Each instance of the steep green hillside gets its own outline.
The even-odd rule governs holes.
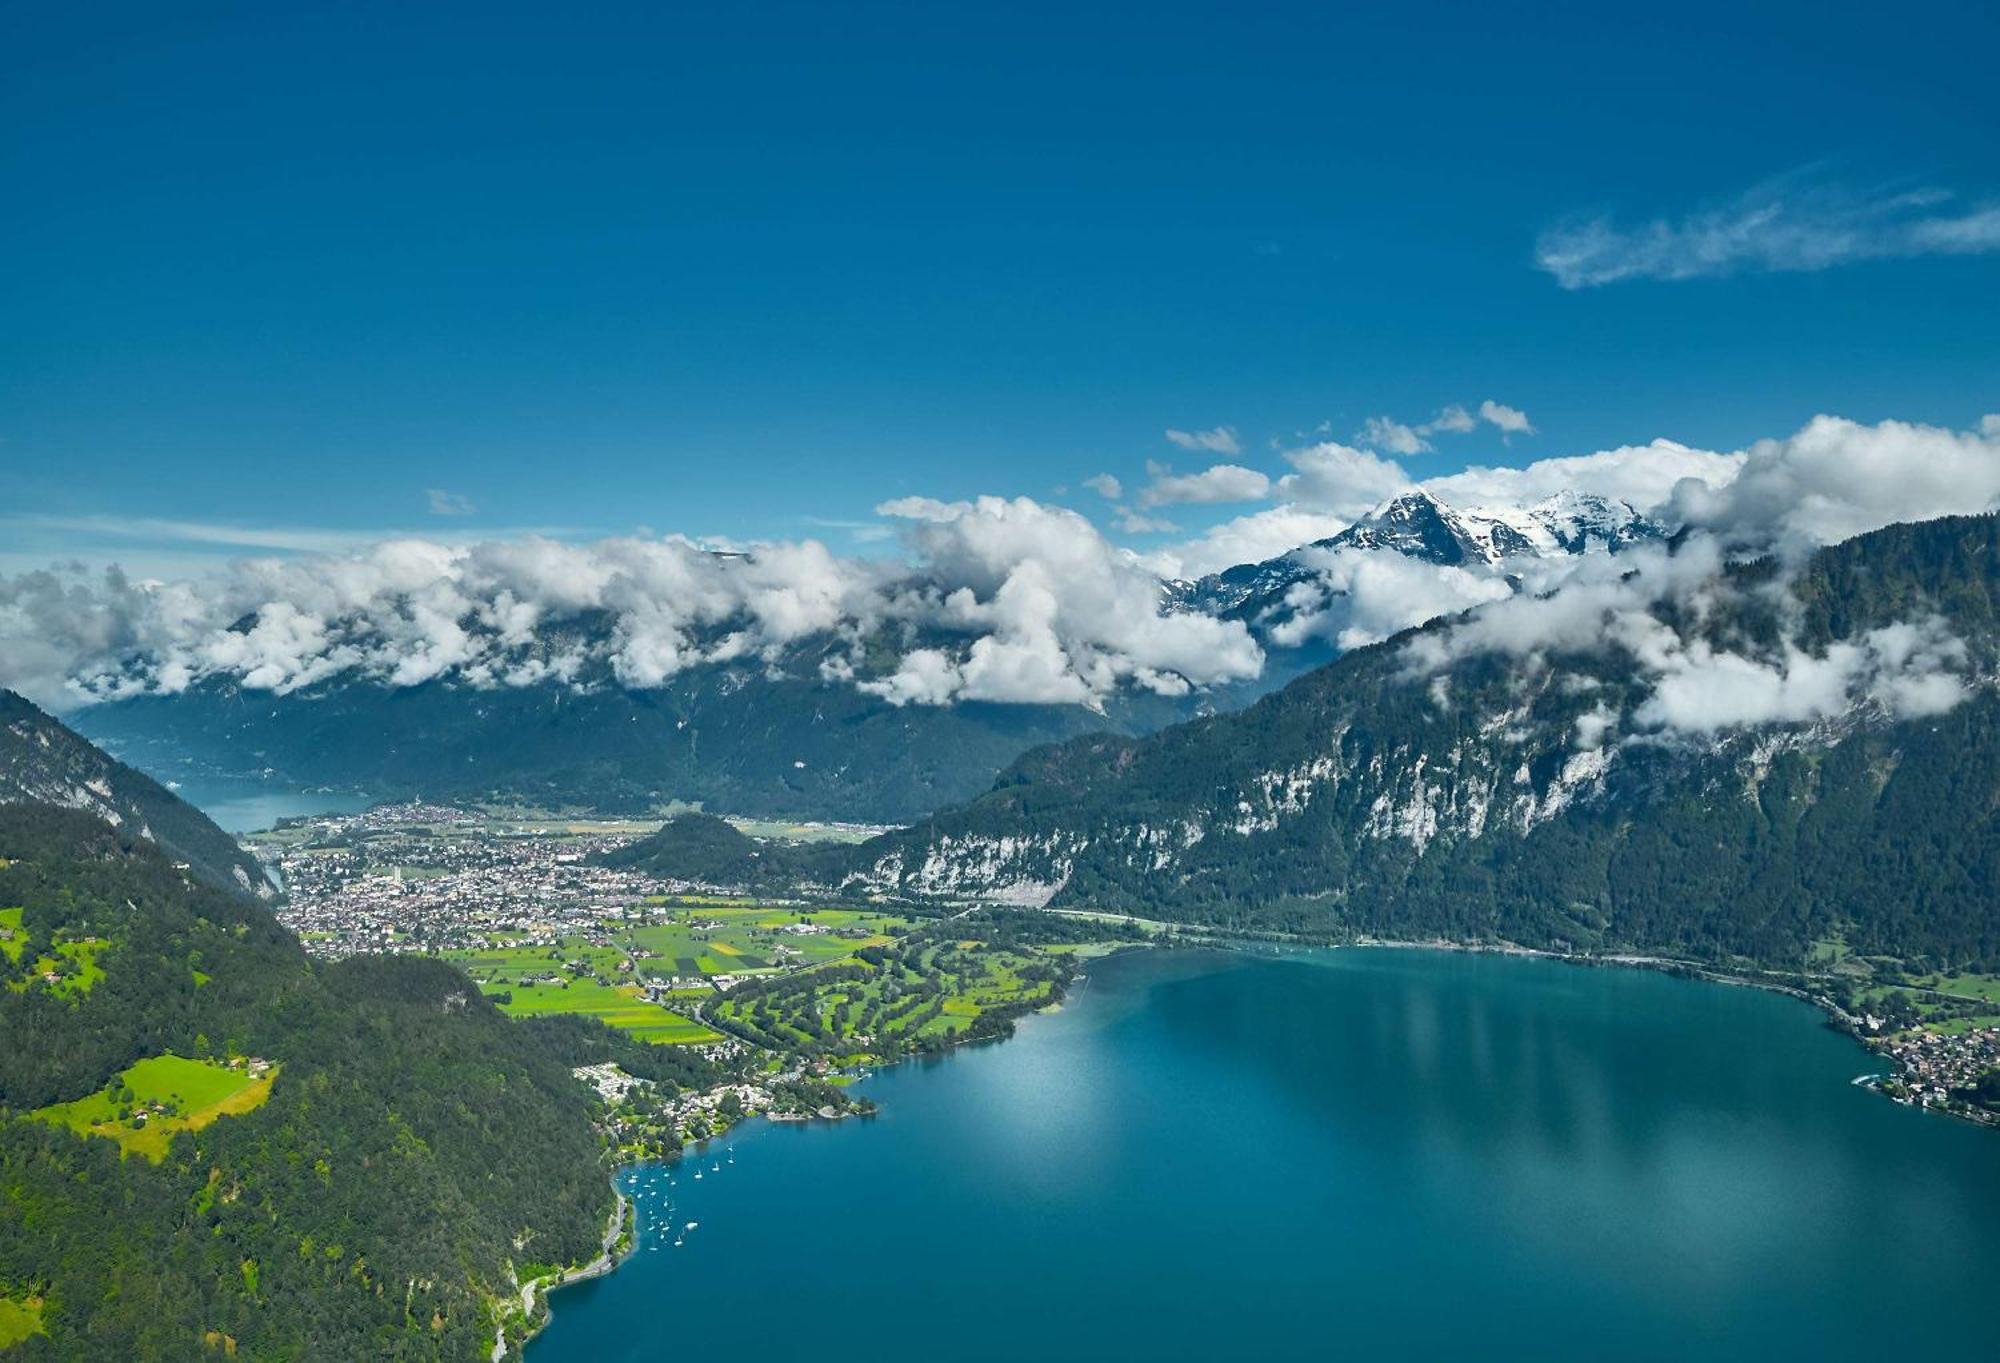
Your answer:
[[[9,1357],[121,1360],[235,1355],[265,1360],[484,1358],[514,1262],[571,1263],[593,1255],[612,1204],[587,1091],[569,1075],[564,1045],[503,1018],[455,968],[413,959],[362,959],[316,968],[260,907],[191,879],[150,842],[77,811],[19,804],[0,809],[0,903],[21,909],[0,957],[10,987],[0,996],[0,1229],[0,1298],[38,1302],[39,1327]],[[86,992],[58,989],[28,967],[55,947],[92,939],[103,976]],[[78,1133],[100,1121],[119,1125],[106,1135]]]
[[[838,867],[843,854],[838,846],[823,844],[762,843],[750,837],[725,820],[709,814],[686,813],[667,820],[657,832],[602,855],[598,860],[606,866],[641,870],[663,878],[719,885],[768,883],[796,877],[822,865]]]

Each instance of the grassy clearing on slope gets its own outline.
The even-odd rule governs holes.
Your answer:
[[[0,1296],[0,1350],[23,1342],[32,1336],[46,1333],[42,1316],[44,1303],[40,1297],[13,1298]]]
[[[184,1130],[197,1130],[224,1116],[239,1115],[259,1107],[268,1097],[278,1069],[274,1066],[259,1078],[243,1068],[167,1054],[138,1061],[104,1089],[82,1099],[41,1108],[29,1114],[32,1118],[59,1124],[86,1135],[99,1135],[116,1141],[125,1154],[138,1154],[156,1163],[163,1158],[174,1134]]]
[[[53,953],[40,956],[29,969],[27,977],[8,986],[16,992],[24,992],[39,982],[52,992],[65,997],[88,994],[105,975],[96,959],[108,943],[101,939],[85,938],[57,943]]]

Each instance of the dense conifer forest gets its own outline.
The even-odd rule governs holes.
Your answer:
[[[420,959],[362,958],[316,967],[261,907],[194,880],[153,846],[81,813],[18,804],[0,809],[0,903],[22,909],[0,998],[0,1192],[0,1297],[40,1301],[44,1333],[31,1336],[10,1356],[69,1360],[240,1356],[266,1360],[473,1358],[489,1349],[514,1263],[571,1263],[594,1255],[613,1203],[588,1092],[567,1072],[578,1056],[631,1049],[584,1020],[522,1027],[501,1016],[455,968]],[[159,1162],[28,1114],[106,1087],[133,1061],[161,1055],[279,1067],[267,1102],[174,1135]],[[27,973],[48,946],[97,940],[88,990]],[[700,1078],[701,1061],[656,1049],[662,1081]]]

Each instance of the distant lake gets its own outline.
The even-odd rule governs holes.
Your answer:
[[[251,781],[190,781],[174,787],[174,793],[195,806],[227,832],[238,835],[271,828],[282,818],[363,811],[374,802],[370,797],[352,792],[312,792],[273,788]]]
[[[884,1109],[873,1121],[806,1127],[746,1126],[734,1136],[734,1161],[694,1182],[692,1163],[626,1171],[643,1189],[643,1246],[614,1276],[557,1291],[553,1324],[528,1350],[529,1363],[733,1356],[863,1363],[1134,1358],[1879,1359],[1949,1350],[1990,1357],[2000,1276],[2000,1133],[1901,1108],[1849,1082],[1882,1066],[1805,1004],[1769,993],[1620,970],[1440,952],[1347,949],[1286,958],[1142,952],[1099,963],[1066,1010],[1025,1022],[1015,1040],[881,1073],[866,1086]],[[678,1201],[667,1222],[701,1224],[673,1249],[660,1196]]]

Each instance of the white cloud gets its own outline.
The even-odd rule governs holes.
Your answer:
[[[1475,417],[1461,405],[1451,404],[1444,408],[1427,426],[1428,431],[1458,434],[1465,434],[1475,429]]]
[[[1863,701],[1874,701],[1896,718],[1915,718],[1944,713],[1965,697],[1967,687],[1955,671],[1965,663],[1965,646],[1934,619],[1918,623],[1902,623],[1870,632],[1858,640],[1838,642],[1817,656],[1787,644],[1769,658],[1752,658],[1698,641],[1673,654],[1634,717],[1641,726],[1699,733],[1777,723],[1805,723],[1839,716]]]
[[[682,538],[617,538],[574,544],[533,536],[460,545],[405,538],[342,554],[243,560],[206,579],[137,585],[121,574],[41,571],[0,579],[0,680],[63,707],[145,691],[175,691],[212,676],[283,694],[345,676],[405,687],[445,678],[476,686],[522,685],[550,679],[651,688],[698,664],[740,659],[784,666],[788,646],[815,637],[854,644],[917,635],[891,674],[865,684],[896,703],[961,699],[1098,704],[1123,685],[1179,695],[1190,687],[1256,676],[1263,656],[1242,626],[1162,612],[1159,581],[1076,514],[1023,499],[953,502],[904,497],[879,508],[905,524],[907,561],[840,558],[816,540],[764,543],[727,555]]]
[[[877,514],[901,519],[945,523],[955,520],[964,514],[968,503],[947,503],[936,499],[919,496],[907,496],[879,503],[875,508]]]
[[[1109,473],[1099,473],[1083,480],[1083,486],[1090,489],[1108,501],[1116,501],[1122,496],[1123,490],[1121,481],[1115,476]]]
[[[470,498],[462,494],[431,487],[426,494],[428,509],[432,515],[451,517],[469,516],[475,513],[476,507]]]
[[[1314,581],[1298,584],[1286,600],[1291,615],[1271,631],[1274,643],[1293,648],[1313,638],[1326,638],[1345,651],[1379,641],[1409,627],[1510,596],[1513,590],[1496,575],[1421,562],[1390,551],[1306,548],[1296,557],[1316,572]]]
[[[1745,452],[1739,476],[1719,487],[1703,482],[1684,482],[1674,491],[1673,509],[1681,520],[1719,532],[1734,541],[1802,548],[1839,541],[1893,523],[1984,511],[2000,506],[2000,432],[1984,427],[1975,433],[1891,420],[1869,425],[1822,414],[1785,439],[1759,441]]]
[[[1357,437],[1364,445],[1394,454],[1408,456],[1430,451],[1434,447],[1419,429],[1383,416],[1369,417]]]
[[[1411,640],[1406,653],[1413,675],[1437,674],[1461,659],[1486,654],[1545,661],[1616,653],[1631,660],[1643,685],[1627,715],[1631,729],[1704,735],[1765,724],[1798,724],[1830,719],[1871,703],[1896,718],[1915,718],[1945,712],[1968,695],[1966,647],[1934,617],[1894,624],[1814,653],[1786,640],[1767,646],[1717,644],[1698,625],[1727,603],[1732,587],[1722,573],[1723,547],[1713,536],[1697,532],[1671,553],[1664,545],[1631,550],[1617,559],[1586,555],[1564,565],[1565,578],[1483,606],[1459,624]],[[1575,735],[1579,747],[1596,746],[1615,722],[1602,707]],[[1576,673],[1567,679],[1587,684],[1589,679]]]
[[[1538,265],[1566,289],[1588,288],[1631,279],[1686,280],[1750,271],[1815,271],[1871,259],[1941,254],[1971,254],[2000,250],[2000,205],[1959,206],[1953,193],[1937,190],[1855,192],[1792,175],[1755,187],[1730,203],[1673,221],[1662,219],[1627,227],[1604,216],[1558,225],[1542,233],[1536,252]]]
[[[298,555],[311,535],[158,522],[145,532],[245,537],[299,556],[246,558],[204,575],[151,582],[70,567],[0,575],[0,681],[60,706],[147,690],[172,691],[214,675],[281,692],[353,675],[404,686],[446,677],[483,687],[545,680],[655,687],[695,664],[741,658],[776,667],[794,642],[823,635],[854,661],[863,641],[897,640],[901,661],[865,684],[896,703],[1067,698],[1094,705],[1125,685],[1168,693],[1257,675],[1263,658],[1246,630],[1194,615],[1162,615],[1159,577],[1187,578],[1272,557],[1335,534],[1355,517],[1416,486],[1400,465],[1377,454],[1328,441],[1285,454],[1292,471],[1280,480],[1229,464],[1186,477],[1285,499],[1143,556],[1111,544],[1085,517],[1023,498],[950,502],[905,496],[876,508],[899,525],[907,553],[898,559],[840,557],[815,540],[756,544],[733,556],[681,537],[622,536],[582,543],[529,534],[472,541],[410,536]],[[1686,675],[1759,703],[1809,709],[1820,674],[1783,656],[1730,660],[1676,655],[1649,612],[1668,593],[1696,600],[1714,579],[1721,545],[1801,550],[1891,523],[2000,507],[2000,420],[1969,431],[1819,416],[1792,435],[1728,454],[1662,442],[1504,469],[1476,468],[1423,484],[1450,504],[1525,505],[1567,488],[1615,496],[1701,530],[1675,555],[1655,549],[1531,565],[1527,592],[1491,603],[1423,648],[1456,651],[1625,647],[1658,677]],[[1497,586],[1370,560],[1329,561],[1298,625],[1349,645],[1490,596]],[[1901,714],[1950,701],[1956,684],[1919,647],[1884,637],[1840,676]],[[1166,525],[1120,504],[1112,509],[1130,533],[1159,532]],[[1677,727],[1693,723],[1671,689],[1660,722]]]
[[[1525,411],[1488,399],[1481,402],[1478,411],[1479,417],[1507,434],[1534,434],[1534,429]]]
[[[1165,439],[1182,450],[1193,452],[1204,452],[1225,455],[1238,455],[1243,451],[1235,428],[1219,426],[1209,430],[1188,431],[1169,429],[1164,432]]]
[[[1285,455],[1296,471],[1281,478],[1276,485],[1277,495],[1309,508],[1354,519],[1385,500],[1408,491],[1415,486],[1400,465],[1372,453],[1334,442],[1323,442]]]
[[[1096,704],[1125,682],[1173,695],[1195,686],[1252,677],[1261,672],[1262,652],[1242,626],[1193,615],[1162,615],[1158,580],[1135,559],[1104,540],[1082,516],[1025,499],[985,497],[971,503],[930,504],[912,530],[911,544],[923,576],[939,585],[928,618],[978,634],[962,656],[935,657],[935,648],[907,653],[892,677],[862,687],[895,703],[973,700]]]
[[[1745,456],[1694,449],[1668,440],[1657,441],[1584,455],[1549,458],[1518,467],[1473,466],[1459,473],[1425,480],[1424,488],[1454,507],[1527,506],[1563,491],[1587,492],[1622,500],[1643,511],[1665,503],[1683,478],[1718,487],[1736,477]]]
[[[1430,452],[1435,448],[1429,437],[1436,434],[1466,434],[1476,429],[1477,422],[1483,420],[1507,434],[1534,434],[1534,428],[1523,410],[1488,399],[1480,404],[1476,415],[1461,404],[1449,404],[1429,421],[1414,425],[1404,423],[1387,416],[1370,416],[1355,438],[1369,448],[1401,456],[1409,456]]]
[[[1196,474],[1177,475],[1159,465],[1150,465],[1151,481],[1139,494],[1138,503],[1143,508],[1180,504],[1210,504],[1258,500],[1268,496],[1272,486],[1270,478],[1263,472],[1236,464],[1216,464]]]
[[[321,527],[249,526],[159,518],[102,515],[70,516],[23,514],[3,517],[7,524],[18,531],[56,534],[89,542],[127,543],[142,542],[196,545],[227,549],[261,549],[285,552],[326,553],[362,548],[390,537],[395,533],[381,529],[341,530]]]
[[[1347,518],[1288,504],[1237,517],[1213,527],[1195,539],[1139,556],[1136,561],[1164,579],[1195,579],[1241,563],[1253,563],[1276,557],[1300,546],[1335,535],[1350,522]]]

